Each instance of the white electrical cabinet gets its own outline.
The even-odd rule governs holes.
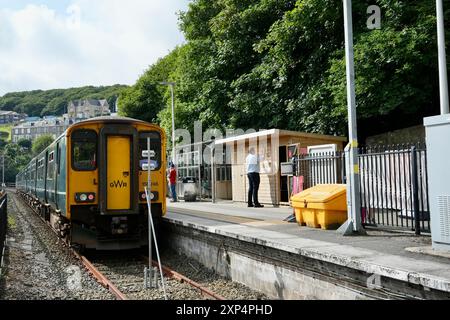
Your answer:
[[[428,160],[428,176],[430,207],[431,230],[434,249],[441,250],[450,251],[450,114],[426,118],[425,117],[424,122],[426,130],[427,156]]]

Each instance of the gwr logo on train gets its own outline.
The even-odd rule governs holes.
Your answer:
[[[126,182],[120,180],[116,180],[118,181],[115,181],[111,183],[110,182],[110,187],[113,188],[126,188],[128,186]]]

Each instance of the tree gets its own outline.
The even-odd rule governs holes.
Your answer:
[[[4,131],[0,131],[0,140],[4,140],[5,141],[9,139],[9,135],[10,135],[9,133]]]
[[[168,104],[171,98],[167,87],[161,85],[161,81],[172,81],[171,73],[176,67],[179,52],[180,48],[177,48],[165,57],[159,60],[154,64],[140,77],[135,85],[122,91],[119,100],[119,114],[125,116],[142,120],[154,123],[158,123],[158,115]]]
[[[55,139],[51,136],[49,135],[45,135],[36,139],[33,143],[32,147],[33,155],[35,155],[35,156],[39,154],[49,146],[54,140]]]
[[[5,182],[15,182],[15,178],[19,171],[21,171],[31,160],[32,155],[28,152],[24,152],[23,148],[17,144],[13,143],[7,143],[3,148],[2,153],[5,158]]]
[[[19,146],[27,150],[31,150],[32,148],[32,141],[27,139],[20,139],[17,143]]]
[[[81,99],[106,99],[111,107],[114,105],[118,96],[128,86],[120,85],[104,86],[97,87],[91,86],[87,86],[79,88],[61,89],[56,89],[44,91],[39,90],[24,92],[19,92],[9,93],[0,98],[0,110],[15,111],[19,113],[25,113],[32,116],[61,115],[67,111],[67,107],[70,101]]]
[[[278,128],[327,134],[347,135],[346,84],[342,2],[333,0],[192,0],[187,11],[180,14],[180,25],[187,42],[151,66],[132,88],[125,91],[121,96],[122,113],[150,121],[156,121],[167,130],[171,128],[170,96],[169,91],[155,84],[162,80],[176,81],[176,128],[192,129],[195,120],[201,120],[204,127],[259,129]],[[434,2],[426,0],[412,1],[390,0],[377,0],[383,15],[381,30],[369,30],[366,26],[368,1],[353,0],[354,40],[358,122],[361,141],[366,136],[421,123],[422,117],[438,113],[438,85]],[[450,22],[450,9],[445,14],[445,22]],[[446,38],[450,48],[450,33]]]

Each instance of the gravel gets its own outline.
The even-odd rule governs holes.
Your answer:
[[[28,208],[24,202],[15,194],[10,192],[8,196],[9,226],[4,275],[0,282],[0,299],[7,300],[110,300],[116,298],[109,291],[96,282],[94,278],[87,272],[79,261],[38,216]],[[144,264],[140,253],[122,251],[103,254],[96,252],[87,255],[88,259],[121,291],[131,300],[161,300],[166,299],[160,281],[158,288],[150,289],[144,288]],[[268,299],[265,295],[254,291],[243,285],[223,278],[194,260],[172,251],[166,250],[161,257],[163,264],[229,300],[257,300]],[[165,277],[165,287],[168,300],[201,300],[206,299],[199,290],[186,283]]]
[[[159,271],[158,274],[159,288],[149,289],[144,289],[144,264],[140,254],[122,252],[120,255],[111,255],[107,258],[103,257],[96,258],[95,256],[88,257],[95,266],[101,272],[117,286],[129,299],[136,300],[161,300],[165,299],[163,290],[161,286]],[[268,299],[265,295],[254,291],[243,285],[226,279],[219,276],[196,261],[185,256],[176,253],[172,251],[167,251],[163,253],[161,258],[164,265],[198,283],[213,292],[222,296],[228,300],[257,300]],[[199,290],[186,283],[165,277],[165,287],[168,300],[202,300],[206,299]]]
[[[9,228],[8,233],[4,273],[0,282],[0,299],[5,300],[109,300],[115,298],[110,292],[95,281],[84,268],[80,262],[73,256],[68,248],[63,245],[57,237],[49,228],[15,193],[8,192],[8,202]]]
[[[269,298],[262,293],[253,290],[242,284],[224,278],[220,276],[212,270],[206,268],[198,262],[184,255],[169,250],[164,253],[161,259],[162,259],[163,264],[169,267],[175,271],[184,275],[212,291],[222,296],[228,300],[265,300]]]

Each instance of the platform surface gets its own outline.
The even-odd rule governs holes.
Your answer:
[[[277,249],[352,268],[366,272],[416,284],[420,284],[430,288],[450,292],[450,258],[425,254],[420,251],[411,252],[405,249],[413,247],[431,247],[431,236],[417,236],[413,234],[375,230],[369,230],[367,236],[355,236],[345,237],[332,230],[313,229],[284,221],[293,212],[292,208],[284,207],[247,208],[245,204],[226,202],[221,202],[214,204],[210,202],[184,202],[172,203],[168,202],[168,212],[165,219],[169,222],[249,242],[268,246]]]

